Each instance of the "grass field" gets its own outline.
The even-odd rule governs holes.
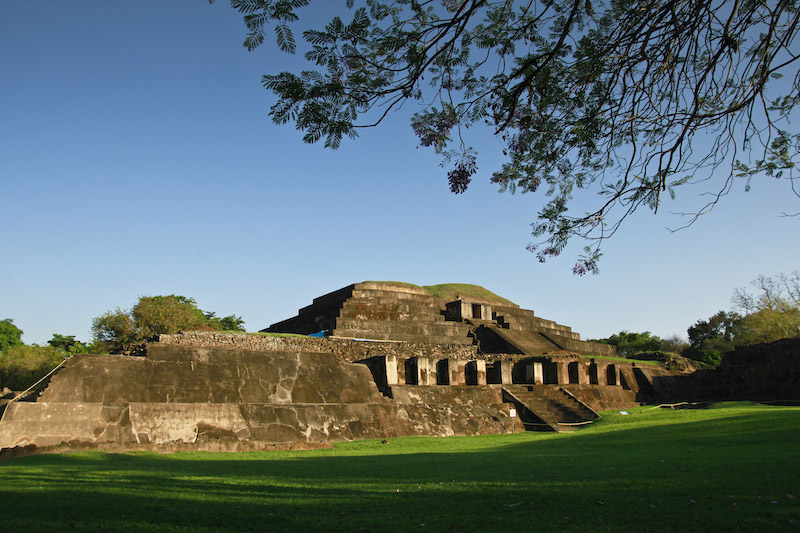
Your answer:
[[[391,281],[367,281],[364,283],[378,283],[403,287],[421,289],[427,292],[437,298],[448,300],[455,300],[461,298],[472,298],[504,304],[510,305],[514,305],[512,302],[480,286],[472,284],[467,284],[451,283],[425,286],[421,286],[405,282]]]
[[[0,529],[7,531],[122,530],[173,531],[607,531],[800,531],[800,408],[737,403],[716,405],[704,410],[632,409],[628,417],[613,412],[586,429],[570,434],[523,434],[477,437],[393,439],[385,445],[377,441],[348,442],[327,450],[225,454],[197,453],[156,454],[152,453],[110,454],[96,452],[26,457],[0,462]]]

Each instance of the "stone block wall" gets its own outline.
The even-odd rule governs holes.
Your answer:
[[[349,362],[359,361],[376,356],[393,356],[407,358],[417,356],[436,358],[451,358],[463,360],[476,359],[477,346],[466,345],[427,344],[423,343],[403,342],[357,341],[346,339],[316,338],[308,337],[279,337],[199,331],[189,331],[172,335],[161,335],[157,343],[175,346],[196,346],[251,350],[278,351],[296,350],[331,354],[342,361]]]
[[[522,431],[499,405],[477,405],[466,401],[453,404],[401,404],[381,395],[366,365],[348,363],[344,357],[363,357],[343,348],[340,355],[286,348],[288,344],[304,345],[312,339],[280,339],[283,350],[245,350],[231,347],[237,340],[209,332],[202,336],[206,342],[221,342],[225,347],[181,345],[199,337],[191,335],[166,337],[167,342],[148,345],[147,357],[77,355],[55,375],[37,403],[15,402],[8,407],[0,425],[0,448],[32,445],[41,447],[69,443],[96,446],[166,447],[189,444],[200,449],[229,450],[253,449],[285,444],[314,444],[345,440],[413,435],[445,436]],[[237,334],[238,341],[248,344],[252,339]],[[263,343],[276,340],[256,337]]]
[[[630,390],[625,390],[620,387],[575,385],[563,385],[563,388],[568,391],[581,401],[596,411],[627,409],[639,405],[634,391]]]
[[[467,298],[454,301],[447,301],[433,296],[421,288],[386,282],[365,282],[352,285],[315,299],[312,305],[300,309],[297,316],[272,325],[264,331],[278,333],[296,333],[307,334],[323,330],[331,337],[346,339],[366,339],[427,344],[474,345],[475,325],[492,323],[514,340],[512,353],[524,353],[529,355],[566,351],[590,355],[615,355],[615,347],[581,341],[580,335],[567,326],[534,316],[533,311],[522,309],[510,302],[491,302]]]
[[[800,337],[788,339],[738,348],[724,354],[721,366],[714,370],[698,371],[688,375],[656,377],[655,384],[668,391],[676,401],[690,399],[699,401],[722,400],[779,401],[800,401]]]

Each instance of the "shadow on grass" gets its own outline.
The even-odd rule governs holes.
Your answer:
[[[323,528],[330,531],[363,531],[636,530],[796,530],[800,514],[798,447],[799,409],[734,409],[703,412],[642,413],[630,418],[609,417],[596,427],[567,435],[516,435],[450,439],[398,438],[383,446],[375,441],[346,444],[333,450],[231,454],[183,453],[166,455],[86,453],[28,457],[0,463],[0,497],[7,512],[3,519],[3,529],[202,531],[297,531]]]

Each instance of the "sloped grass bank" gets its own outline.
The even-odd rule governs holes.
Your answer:
[[[108,454],[96,452],[28,457],[0,462],[0,498],[4,511],[1,520],[3,530],[286,531],[726,531],[798,531],[800,524],[800,408],[739,404],[720,404],[705,410],[634,409],[628,417],[612,412],[588,429],[569,434],[526,434],[457,438],[412,438],[346,443],[327,450],[226,454],[196,453],[154,454]]]
[[[455,300],[459,298],[471,298],[503,304],[510,305],[516,305],[510,301],[478,285],[470,284],[451,283],[423,286],[416,285],[411,283],[395,281],[367,281],[364,283],[378,283],[400,287],[414,288],[423,290],[435,297],[446,300]]]

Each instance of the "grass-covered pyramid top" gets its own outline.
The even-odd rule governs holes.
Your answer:
[[[459,299],[473,299],[487,302],[504,304],[509,305],[515,305],[514,303],[496,294],[481,286],[472,284],[450,283],[434,285],[422,286],[404,282],[392,281],[366,281],[362,283],[373,283],[398,287],[418,289],[426,292],[437,298],[451,301]]]

